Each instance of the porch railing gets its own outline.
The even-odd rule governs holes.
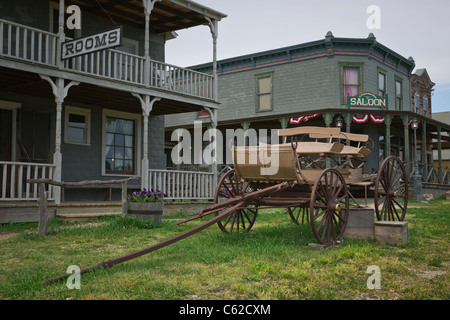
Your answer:
[[[109,80],[121,81],[147,87],[156,88],[166,91],[197,97],[215,100],[213,89],[214,76],[179,67],[150,59],[148,68],[146,68],[146,61],[144,57],[116,50],[108,49],[64,60],[62,64],[62,70]],[[46,66],[58,67],[58,35],[23,25],[0,19],[0,55],[19,60]]]
[[[419,172],[422,178],[422,182],[435,184],[450,185],[450,171],[449,167],[442,167],[436,166],[432,164],[426,166],[422,163],[419,163]],[[411,182],[415,173],[414,163],[411,161],[410,168],[409,178]]]
[[[52,179],[55,165],[51,164],[32,163],[14,162],[0,161],[0,201],[32,200],[36,200],[39,198],[38,191],[38,184],[34,183],[28,183],[27,179]],[[48,187],[48,200],[54,200],[54,196],[53,187]]]
[[[195,200],[206,199],[206,200],[214,198],[215,185],[213,185],[214,178],[214,174],[210,172],[201,172],[172,170],[157,170],[151,169],[148,173],[148,190],[159,190],[163,192],[167,195],[166,199],[173,200],[182,200],[190,199]]]

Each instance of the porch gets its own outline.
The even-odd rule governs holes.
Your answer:
[[[0,223],[17,222],[34,222],[39,220],[39,204],[38,183],[28,183],[28,179],[53,179],[55,165],[48,164],[0,161]],[[150,169],[148,173],[148,184],[144,187],[149,190],[161,190],[167,195],[165,199],[166,205],[164,214],[170,214],[178,212],[195,213],[200,211],[214,199],[215,183],[215,174],[211,172],[206,172],[175,170],[156,170]],[[56,193],[64,193],[64,188],[53,186],[46,184],[46,190],[48,194],[48,207],[49,217],[72,220],[82,220],[105,215],[122,214],[122,202],[112,198],[111,193],[120,189],[121,185],[108,184],[94,187],[108,189],[109,197],[105,197],[105,201],[61,201],[58,205],[55,201]],[[138,189],[135,185],[128,185],[128,192]],[[58,197],[63,200],[63,196]]]

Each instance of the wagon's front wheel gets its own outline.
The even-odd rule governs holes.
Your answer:
[[[313,233],[315,237],[320,244],[329,245],[336,244],[339,239],[343,236],[348,219],[349,213],[349,196],[344,178],[336,169],[325,169],[318,177],[312,189],[310,205],[310,221]]]
[[[218,223],[219,228],[226,233],[246,231],[248,232],[252,228],[257,216],[258,206],[250,205],[245,208],[239,209],[235,211],[220,221]],[[248,183],[239,181],[235,173],[234,168],[224,174],[219,181],[215,192],[214,203],[219,203],[220,201],[224,201],[240,196],[255,190],[251,189]],[[219,211],[216,215],[220,214]],[[224,208],[225,211],[228,208]]]
[[[374,204],[377,217],[378,220],[403,221],[406,213],[408,198],[408,187],[406,171],[401,160],[397,157],[393,156],[388,156],[382,163],[380,167],[375,181],[374,198]]]

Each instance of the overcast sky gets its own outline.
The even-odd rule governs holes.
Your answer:
[[[323,39],[329,30],[335,37],[366,38],[372,31],[378,42],[407,58],[412,56],[416,63],[416,69],[426,68],[432,81],[436,83],[432,104],[433,112],[450,111],[450,0],[381,0],[327,0],[315,1],[293,0],[195,0],[199,3],[228,15],[219,23],[218,60]],[[209,28],[205,26],[179,31],[177,39],[168,42],[166,48],[166,62],[172,64],[185,67],[212,61],[212,40]],[[367,25],[367,21],[373,14],[366,11],[371,4],[380,7],[380,28],[370,30]]]

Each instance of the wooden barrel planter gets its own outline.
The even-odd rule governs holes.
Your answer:
[[[133,202],[128,202],[127,216],[136,217],[141,219],[145,221],[152,219],[154,223],[160,224],[161,220],[164,209],[164,202],[143,203]]]

